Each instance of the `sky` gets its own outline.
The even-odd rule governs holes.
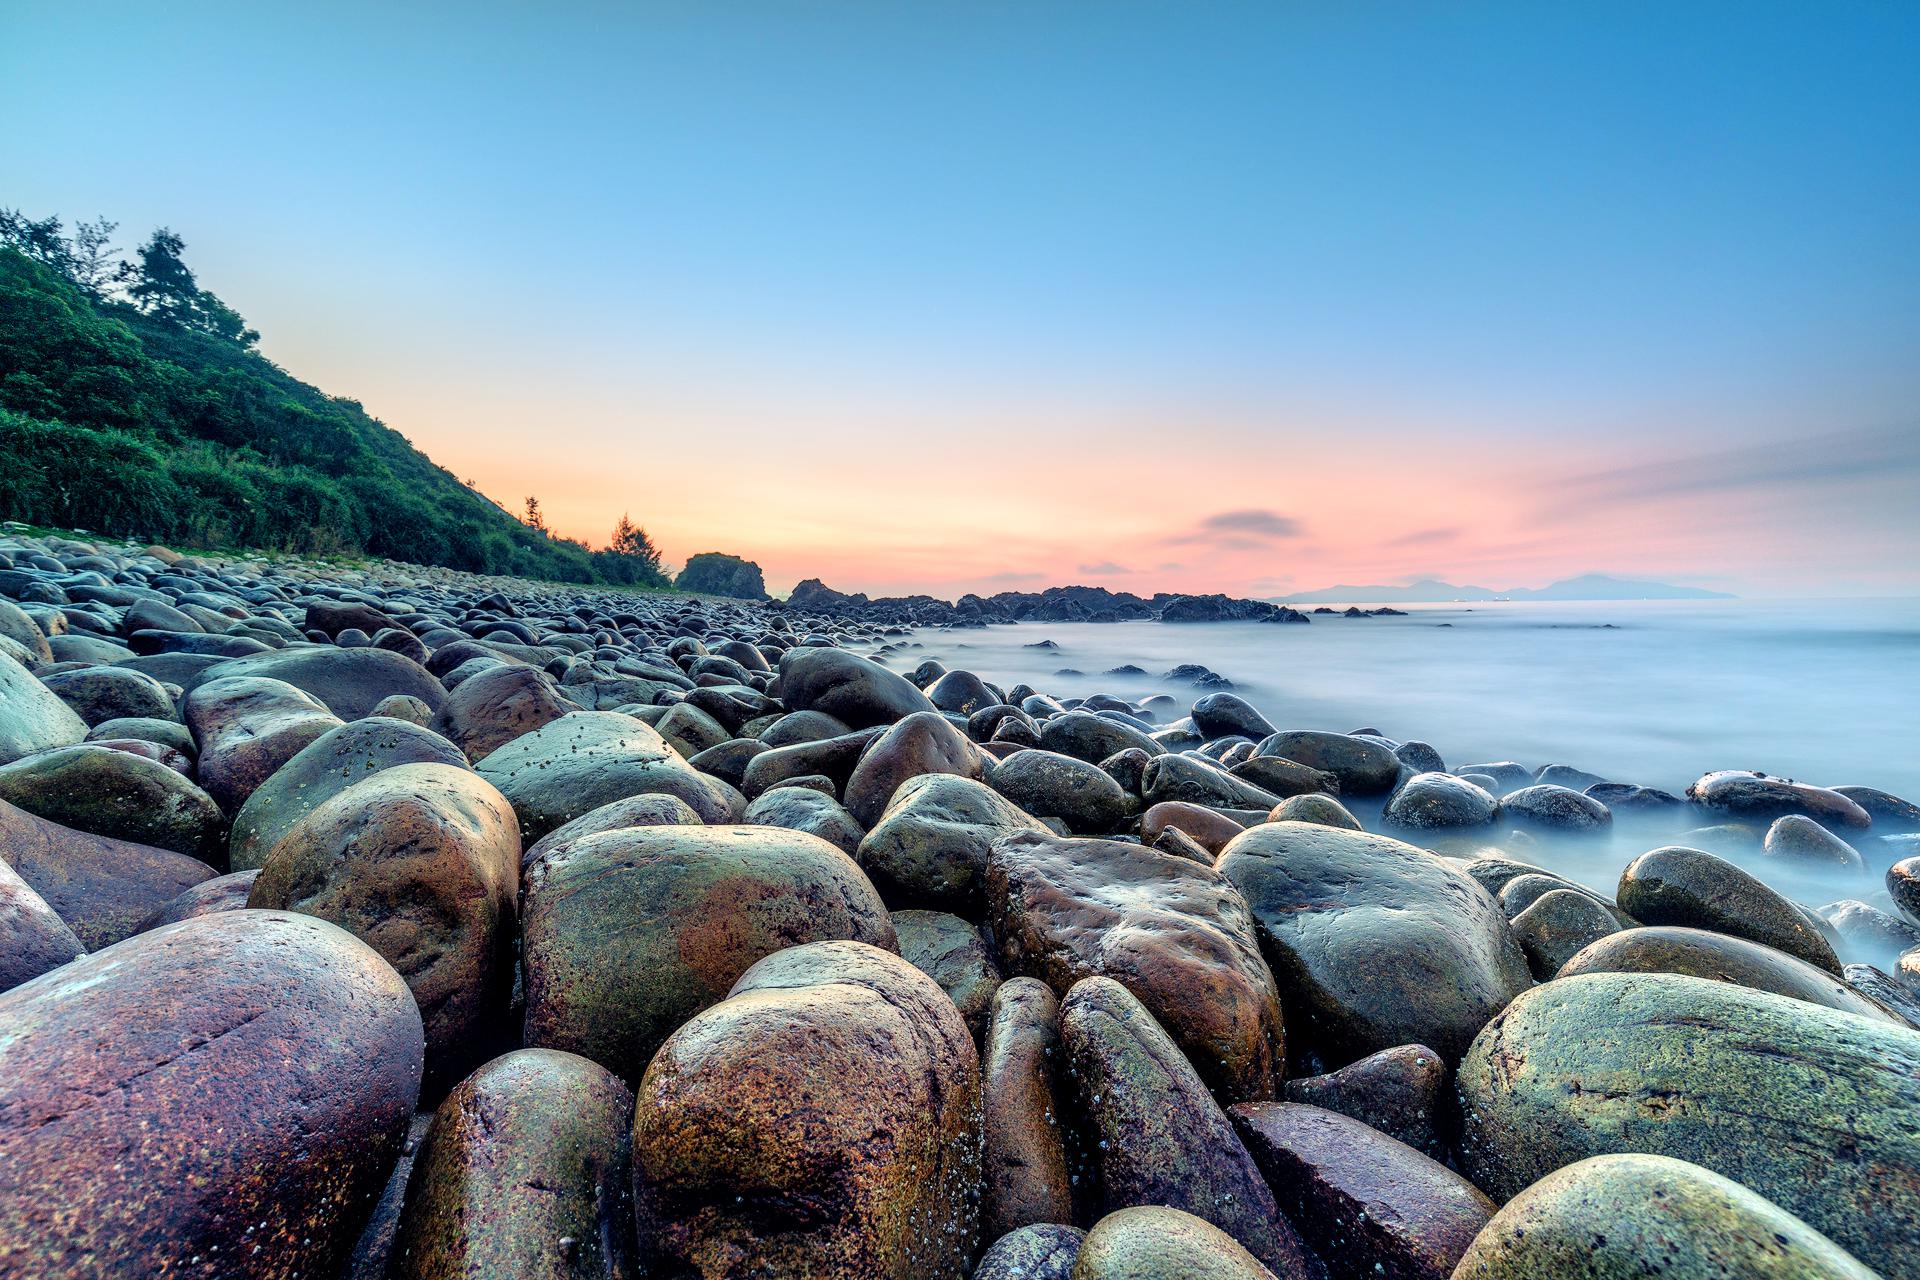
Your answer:
[[[753,558],[777,593],[805,576],[867,593],[996,591],[1066,584],[1255,595],[1432,577],[1502,589],[1597,571],[1767,595],[1920,594],[1920,4],[998,3],[126,5],[5,0],[0,10],[0,205],[179,231],[198,276],[263,332],[262,351],[306,381],[357,400],[439,462],[511,508],[536,494],[553,528],[596,544],[629,512],[674,561],[711,549]]]

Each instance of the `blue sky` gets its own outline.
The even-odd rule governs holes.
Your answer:
[[[1060,579],[1097,564],[1109,584],[1268,592],[1429,573],[1505,587],[1596,569],[1676,577],[1755,592],[1920,590],[1920,421],[1920,5],[853,4],[572,6],[130,6],[14,3],[0,17],[0,204],[180,230],[199,274],[263,331],[268,354],[328,390],[355,396],[449,467],[509,503],[534,490],[560,528],[596,539],[629,510],[677,557],[716,547],[754,556],[774,583],[817,572],[847,589],[953,588]],[[1811,441],[1862,466],[1727,467],[1728,483],[1620,482]],[[1195,529],[1250,510],[1293,530],[1192,555]]]

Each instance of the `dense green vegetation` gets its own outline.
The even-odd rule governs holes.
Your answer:
[[[767,598],[761,567],[755,563],[732,555],[715,552],[705,552],[691,556],[675,580],[675,586],[685,591],[720,595],[747,600],[763,600]]]
[[[0,517],[208,548],[247,547],[303,553],[359,553],[480,572],[572,581],[664,587],[658,550],[625,516],[604,550],[552,535],[538,521],[524,522],[437,465],[352,400],[330,396],[294,378],[255,350],[258,336],[233,309],[201,287],[183,261],[180,237],[159,230],[125,262],[111,248],[112,223],[80,224],[67,234],[57,219],[36,222],[0,209]]]

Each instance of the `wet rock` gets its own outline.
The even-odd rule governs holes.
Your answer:
[[[1027,812],[1039,817],[1059,817],[1074,832],[1092,834],[1110,831],[1125,819],[1132,805],[1116,781],[1097,765],[1050,751],[1029,749],[1011,753],[993,770],[991,786]]]
[[[89,731],[86,741],[129,740],[146,741],[178,752],[190,760],[195,756],[197,749],[189,729],[179,721],[148,718],[122,718],[102,722]]]
[[[544,673],[530,666],[503,663],[480,672],[460,682],[449,693],[432,720],[432,727],[476,762],[516,738],[581,709],[577,704],[559,693]]]
[[[1249,702],[1232,693],[1218,692],[1205,695],[1193,704],[1191,714],[1196,726],[1209,739],[1236,735],[1258,740],[1273,735],[1277,731]]]
[[[110,839],[146,844],[192,856],[215,865],[223,859],[226,821],[215,801],[195,784],[161,762],[94,744],[81,744],[26,757],[0,767],[0,799],[59,825]]]
[[[1680,798],[1659,789],[1624,783],[1601,782],[1585,787],[1584,794],[1601,803],[1617,814],[1656,814],[1675,809],[1683,803]]]
[[[830,795],[800,787],[783,786],[763,793],[748,805],[742,820],[744,824],[769,826],[804,832],[824,839],[851,856],[856,852],[866,831],[852,814]]]
[[[1568,889],[1554,889],[1544,894],[1512,919],[1513,932],[1526,955],[1535,978],[1544,981],[1551,979],[1571,957],[1592,943],[1618,931],[1621,927],[1612,914],[1591,896]]]
[[[1762,850],[1766,857],[1820,866],[1832,865],[1848,871],[1865,872],[1864,860],[1854,847],[1830,832],[1812,819],[1799,814],[1789,814],[1776,819],[1769,828],[1764,838]]]
[[[711,715],[686,701],[672,705],[655,723],[654,727],[669,744],[684,757],[689,758],[729,740],[731,736],[725,727]]]
[[[976,1041],[981,1040],[1001,977],[989,943],[975,926],[956,916],[938,911],[904,910],[891,913],[902,958],[933,979],[948,993]]]
[[[896,790],[909,779],[926,774],[947,774],[979,780],[985,776],[985,765],[979,749],[966,738],[963,732],[937,712],[910,713],[886,730],[862,755],[850,774],[846,786],[847,809],[865,826],[878,822]]]
[[[421,1077],[422,1037],[418,1012],[400,977],[367,947],[327,923],[300,916],[247,911],[187,920],[92,954],[0,997],[0,1205],[0,1274],[50,1280],[87,1277],[210,1274],[240,1278],[333,1274],[379,1194],[405,1134]]]
[[[1244,829],[1242,824],[1214,809],[1176,801],[1153,805],[1142,817],[1141,838],[1146,844],[1153,845],[1165,829],[1173,828],[1188,836],[1209,855],[1215,854]]]
[[[51,690],[10,656],[0,652],[0,766],[30,755],[81,742],[87,736],[88,724]]]
[[[743,774],[740,789],[749,799],[798,777],[824,776],[836,789],[846,784],[865,751],[884,731],[878,728],[870,728],[831,739],[795,744],[762,752],[751,758]]]
[[[925,690],[926,696],[937,710],[969,716],[980,709],[997,704],[1002,700],[974,673],[960,670],[945,673]]]
[[[1470,876],[1431,854],[1385,837],[1286,820],[1253,827],[1226,847],[1216,866],[1241,892],[1249,905],[1296,1035],[1303,1030],[1336,1061],[1344,1062],[1387,1048],[1414,1043],[1430,1045],[1451,1059],[1461,1053],[1486,1021],[1531,984],[1526,959],[1497,905]]]
[[[636,1092],[634,1159],[639,1242],[649,1274],[831,1276],[855,1280],[961,1277],[977,1249],[980,1128],[979,1070],[974,1045],[951,1002],[935,983],[898,957],[854,941],[790,947],[746,971],[726,1000],[698,1014],[664,1042]]]
[[[1248,1280],[1273,1280],[1274,1274],[1233,1237],[1203,1219],[1177,1209],[1161,1206],[1141,1206],[1118,1211],[1101,1220],[1083,1243],[1070,1275],[1072,1280]]]
[[[196,687],[183,702],[184,719],[195,736],[198,752],[198,777],[203,787],[229,813],[239,810],[255,788],[310,743],[343,723],[327,707],[299,688],[278,680],[250,677],[211,680]]]
[[[1257,756],[1278,756],[1312,768],[1330,772],[1338,777],[1344,793],[1359,795],[1382,794],[1390,790],[1398,779],[1401,765],[1393,750],[1376,740],[1345,734],[1307,730],[1294,730],[1274,734],[1260,741],[1256,751]]]
[[[1565,832],[1588,832],[1602,830],[1612,825],[1611,813],[1604,804],[1582,793],[1566,787],[1549,784],[1537,784],[1507,793],[1500,800],[1501,816],[1515,825],[1525,828]]]
[[[0,992],[6,991],[85,954],[79,939],[46,901],[5,862],[0,862]]]
[[[1900,860],[1891,866],[1885,876],[1885,883],[1889,894],[1897,909],[1912,922],[1920,923],[1920,856]]]
[[[1883,1009],[1903,1019],[1911,1026],[1920,1029],[1920,992],[1876,967],[1863,964],[1850,964],[1844,967],[1843,975],[1850,988],[1873,1001]]]
[[[1448,1136],[1457,1126],[1452,1110],[1450,1069],[1437,1052],[1423,1045],[1407,1045],[1377,1052],[1329,1074],[1288,1080],[1283,1087],[1286,1101],[1308,1104],[1351,1117],[1433,1159],[1444,1162],[1449,1152]]]
[[[1346,1115],[1300,1103],[1253,1103],[1233,1107],[1231,1119],[1283,1211],[1327,1265],[1333,1280],[1445,1280],[1497,1208],[1474,1186],[1442,1164]]]
[[[1329,795],[1319,794],[1304,794],[1290,797],[1274,807],[1268,816],[1271,822],[1300,822],[1353,831],[1363,831],[1360,821],[1336,799]]]
[[[1869,813],[1873,829],[1884,832],[1909,832],[1920,831],[1920,804],[1896,795],[1872,787],[1849,785],[1831,788]]]
[[[1187,1211],[1219,1227],[1283,1277],[1306,1277],[1313,1272],[1306,1248],[1278,1208],[1250,1155],[1189,1061],[1150,1012],[1117,981],[1091,977],[1075,985],[1061,1005],[1059,1030],[1089,1141],[1099,1206],[1107,1213],[1128,1207],[1162,1205]],[[1084,1251],[1076,1275],[1088,1262]]]
[[[1277,1087],[1286,1046],[1279,997],[1256,944],[1246,904],[1224,876],[1212,868],[1134,844],[1020,832],[1003,837],[992,848],[987,867],[987,913],[1004,973],[1039,977],[1059,993],[1094,975],[1116,978],[1144,1004],[1188,1054],[1211,1088],[1230,1101],[1272,1098]]]
[[[1457,1072],[1465,1117],[1461,1157],[1464,1171],[1490,1195],[1509,1198],[1564,1165],[1597,1155],[1632,1152],[1685,1157],[1744,1185],[1800,1217],[1892,1280],[1920,1276],[1920,1130],[1911,1121],[1920,1103],[1920,1032],[1731,984],[1664,974],[1588,974],[1549,983],[1518,998],[1475,1042]]]
[[[30,664],[45,664],[54,661],[47,635],[29,614],[11,601],[0,598],[0,635],[20,646]],[[4,683],[4,677],[0,677],[0,683]]]
[[[1807,913],[1735,865],[1712,854],[1679,846],[1667,846],[1650,852],[1631,862],[1622,875],[1616,894],[1620,907],[1640,923],[1705,929],[1744,938],[1781,950],[1838,975],[1841,966],[1832,946]]]
[[[162,684],[150,676],[126,668],[103,666],[60,671],[42,676],[42,683],[70,707],[90,726],[121,718],[171,719],[176,714],[173,699]]]
[[[1569,977],[1587,973],[1670,973],[1730,983],[1884,1021],[1887,1015],[1873,1001],[1861,998],[1842,978],[1774,948],[1731,935],[1690,928],[1648,927],[1621,931],[1596,942],[1572,956],[1560,970],[1560,976]]]
[[[1461,765],[1455,772],[1458,777],[1472,774],[1483,775],[1494,779],[1496,794],[1503,794],[1526,787],[1534,781],[1533,772],[1524,766],[1511,761]]]
[[[585,1058],[546,1049],[524,1049],[491,1060],[458,1085],[439,1107],[417,1157],[387,1272],[388,1280],[436,1280],[483,1275],[588,1280],[632,1275],[631,1132],[633,1095],[618,1078]]]
[[[1849,899],[1835,902],[1820,908],[1818,913],[1843,943],[1853,949],[1891,956],[1920,945],[1920,927],[1865,902]]]
[[[591,835],[637,827],[703,825],[698,814],[677,797],[665,795],[639,795],[611,802],[601,806],[557,828],[522,851],[522,870],[530,868],[548,853]]]
[[[1744,771],[1722,771],[1704,775],[1688,788],[1687,797],[1706,808],[1741,818],[1769,820],[1789,814],[1801,814],[1826,825],[1865,830],[1872,821],[1866,810],[1839,792],[1760,773]]]
[[[1000,836],[1016,830],[1044,831],[1040,821],[980,781],[948,774],[926,774],[900,784],[883,815],[862,840],[856,857],[889,902],[940,907],[977,919],[980,914],[987,856],[992,843]]]
[[[982,1218],[985,1235],[998,1237],[1030,1224],[1063,1223],[1074,1217],[1073,1190],[1067,1163],[1056,1061],[1058,1001],[1051,989],[1037,979],[1017,976],[1002,983],[994,993],[983,1058],[984,1169]]]
[[[427,1093],[435,1098],[482,1059],[501,1035],[510,994],[520,851],[517,824],[504,796],[463,767],[415,763],[387,769],[344,789],[300,819],[269,851],[247,898],[250,907],[296,911],[335,923],[369,945],[402,975],[420,1008],[427,1044]]]
[[[836,648],[804,647],[789,650],[782,656],[771,694],[792,711],[813,710],[830,716],[854,729],[890,725],[911,714],[935,710],[930,700],[902,676],[866,659]]]
[[[410,695],[398,694],[382,699],[373,710],[370,716],[395,719],[423,727],[430,726],[434,718],[434,712],[424,701]]]
[[[371,716],[332,728],[310,742],[253,789],[236,816],[229,844],[229,864],[235,871],[259,868],[274,845],[308,814],[344,790],[385,769],[412,764],[436,764],[465,770],[466,758],[453,744],[430,730],[390,717]]]
[[[1163,749],[1150,735],[1128,724],[1084,711],[1070,711],[1041,721],[1038,745],[1047,750],[1097,764],[1123,751],[1138,750],[1151,757],[1160,755]]]
[[[1078,1228],[1058,1223],[1035,1223],[1004,1234],[985,1252],[972,1274],[973,1280],[1068,1280],[1086,1233]]]
[[[343,721],[368,716],[385,697],[402,694],[415,697],[437,711],[445,699],[445,688],[419,664],[399,654],[376,648],[346,649],[322,646],[291,646],[285,649],[218,664],[192,683],[196,685],[210,678],[265,677],[290,683],[315,697]]]
[[[185,890],[158,908],[140,927],[139,932],[201,916],[247,908],[252,886],[258,875],[257,868],[214,877]]]
[[[798,711],[783,715],[758,736],[770,748],[825,740],[847,735],[851,728],[840,720],[817,711]]]
[[[1417,830],[1484,826],[1494,822],[1499,812],[1499,801],[1479,787],[1452,776],[1439,773],[1419,773],[1410,778],[1395,791],[1383,814],[1383,820],[1387,825]]]
[[[167,850],[93,835],[55,824],[0,800],[0,856],[56,911],[89,950],[98,950],[138,932],[157,909],[189,887],[215,877],[214,869],[198,859]]]
[[[1269,809],[1280,802],[1280,798],[1208,761],[1184,754],[1161,754],[1149,760],[1142,774],[1141,795],[1149,805],[1167,802],[1185,802],[1211,807],[1259,810]]]
[[[1444,760],[1436,749],[1424,742],[1412,741],[1394,747],[1395,753],[1408,773],[1447,773]]]
[[[1692,1163],[1658,1155],[1623,1154],[1594,1157],[1555,1171],[1505,1205],[1473,1244],[1454,1273],[1458,1280],[1632,1280],[1655,1275],[1681,1280],[1763,1280],[1874,1280],[1875,1273],[1804,1221],[1738,1183]]]
[[[354,601],[316,600],[306,605],[302,631],[319,631],[331,638],[337,638],[341,632],[350,629],[359,630],[369,637],[387,628],[404,629],[401,623],[386,613],[368,604]]]
[[[730,785],[692,769],[650,726],[622,712],[574,712],[508,742],[477,763],[476,770],[506,796],[520,818],[524,842],[531,843],[548,832],[609,802],[641,794],[663,794],[682,799],[707,823],[728,823],[745,807],[745,799]]]
[[[1318,792],[1334,795],[1340,791],[1340,781],[1335,774],[1278,757],[1258,755],[1231,766],[1230,773],[1281,799]]]
[[[526,1044],[579,1052],[629,1080],[638,1080],[655,1050],[675,1028],[720,999],[748,967],[775,951],[825,939],[854,939],[893,951],[898,945],[894,927],[877,894],[850,858],[820,838],[771,827],[632,827],[587,836],[550,851],[527,869],[522,930]]]

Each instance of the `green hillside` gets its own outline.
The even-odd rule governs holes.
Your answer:
[[[351,400],[331,396],[293,377],[253,349],[257,337],[233,310],[199,286],[180,258],[180,239],[160,231],[124,264],[86,234],[111,224],[76,227],[69,237],[56,221],[34,223],[0,209],[0,517],[209,548],[248,547],[307,553],[360,553],[474,571],[571,581],[663,586],[658,557],[644,533],[623,522],[618,548],[596,551],[523,522],[442,468]]]

